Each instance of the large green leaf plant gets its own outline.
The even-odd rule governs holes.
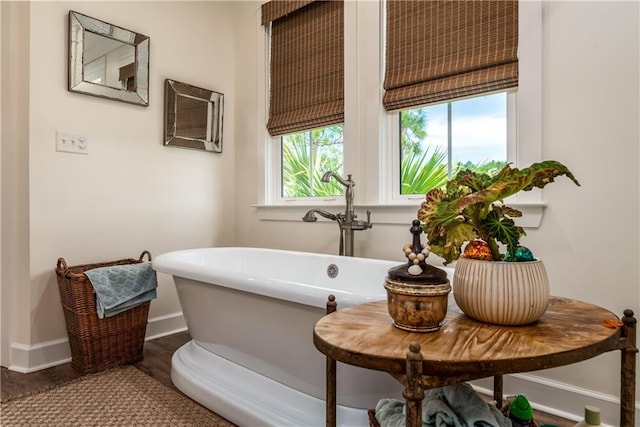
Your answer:
[[[520,211],[503,204],[503,200],[521,191],[528,191],[534,188],[541,188],[554,181],[555,177],[563,175],[572,180],[576,185],[580,185],[568,168],[559,162],[548,160],[520,169],[507,165],[495,174],[482,173],[468,169],[461,170],[442,188],[430,189],[416,216],[421,222],[432,252],[444,259],[446,264],[457,260],[461,254],[463,243],[479,239],[487,243],[494,261],[507,259],[514,260],[520,238],[525,235],[524,229],[516,224],[514,219],[523,215]],[[501,254],[499,243],[506,244],[506,258]]]

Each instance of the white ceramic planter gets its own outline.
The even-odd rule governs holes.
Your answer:
[[[460,257],[456,264],[453,281],[453,292],[455,300],[460,309],[468,316],[479,321],[500,325],[524,325],[537,321],[545,312],[548,306],[550,293],[547,272],[541,260],[526,262],[502,262],[477,260]]]

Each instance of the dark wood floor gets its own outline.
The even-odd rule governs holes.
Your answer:
[[[53,386],[63,384],[82,376],[69,363],[27,374],[16,373],[2,367],[0,380],[2,400],[12,397],[36,391]],[[144,349],[144,359],[134,365],[143,372],[167,386],[175,389],[170,378],[171,357],[175,350],[191,339],[187,332],[184,332],[145,342]],[[549,424],[564,427],[573,426],[574,422],[544,413],[535,412],[535,418],[541,424]]]

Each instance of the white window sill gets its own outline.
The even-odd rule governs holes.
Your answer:
[[[355,204],[355,211],[359,219],[366,219],[366,210],[371,211],[371,223],[381,224],[410,225],[413,219],[415,219],[420,205],[420,200],[414,203],[382,204]],[[298,202],[284,205],[252,205],[256,210],[258,219],[265,221],[287,221],[302,222],[302,218],[308,210],[313,208],[326,210],[332,213],[344,212],[344,204],[324,204],[320,203],[314,204],[306,202]],[[515,220],[517,224],[525,228],[539,228],[546,203],[542,202],[520,203],[509,202],[510,206],[522,211],[523,216]],[[320,216],[317,221],[328,221]]]

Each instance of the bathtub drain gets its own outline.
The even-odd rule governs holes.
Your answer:
[[[327,274],[330,278],[334,278],[338,276],[339,270],[336,264],[330,264],[327,268]]]

